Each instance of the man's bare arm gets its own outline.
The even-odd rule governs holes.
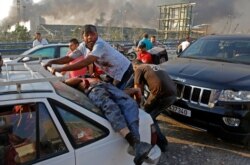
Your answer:
[[[64,57],[59,58],[48,61],[44,66],[45,68],[50,67],[51,67],[52,64],[67,64],[72,61],[74,60],[74,59],[68,56],[64,56]]]
[[[65,56],[63,57],[51,60],[51,63],[54,64],[66,64],[74,60],[74,59],[68,56]]]
[[[81,60],[74,64],[65,66],[60,68],[54,68],[55,73],[56,72],[69,71],[78,70],[84,67],[86,67],[90,64],[96,61],[97,59],[97,57],[90,55],[85,58],[86,59]]]

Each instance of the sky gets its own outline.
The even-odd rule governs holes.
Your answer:
[[[13,4],[13,0],[0,0],[0,21],[4,18],[6,18],[8,16],[9,12],[10,9],[12,4]],[[33,0],[34,3],[37,3],[41,1],[42,0]]]
[[[8,16],[9,11],[12,4],[13,0],[1,0],[0,3],[0,20],[2,20],[4,18]]]
[[[250,12],[249,8],[250,0],[21,0],[27,3],[25,12],[21,13],[19,19],[16,15],[17,11],[15,7],[11,6],[17,0],[0,0],[0,25],[3,27],[7,27],[13,25],[21,18],[23,22],[30,20],[36,20],[41,16],[41,22],[49,24],[81,25],[88,23],[95,24],[101,26],[111,26],[113,25],[118,26],[133,27],[154,28],[158,28],[159,22],[158,20],[159,16],[159,4],[180,3],[195,2],[196,4],[193,8],[193,17],[192,19],[193,25],[208,24],[212,26],[214,30],[213,33],[231,32],[250,33],[250,27],[249,18]],[[9,9],[11,14],[8,17]],[[35,3],[29,3],[33,1]]]

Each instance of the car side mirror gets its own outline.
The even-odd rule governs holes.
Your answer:
[[[22,62],[26,62],[30,61],[30,57],[24,57],[22,60]]]

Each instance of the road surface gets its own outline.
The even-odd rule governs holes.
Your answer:
[[[166,136],[169,142],[168,148],[167,152],[162,154],[160,161],[157,165],[250,165],[250,150],[245,147],[241,145],[233,144],[221,140],[203,130],[198,129],[185,125],[170,118],[164,115],[160,115],[157,119],[158,119],[161,129]]]

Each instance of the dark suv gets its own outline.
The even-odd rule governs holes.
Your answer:
[[[191,45],[176,59],[162,64],[164,68],[175,82],[178,90],[178,99],[176,103],[167,109],[168,114],[176,119],[192,125],[207,129],[225,139],[237,141],[250,146],[250,61],[250,36],[242,35],[211,35],[199,39]]]

